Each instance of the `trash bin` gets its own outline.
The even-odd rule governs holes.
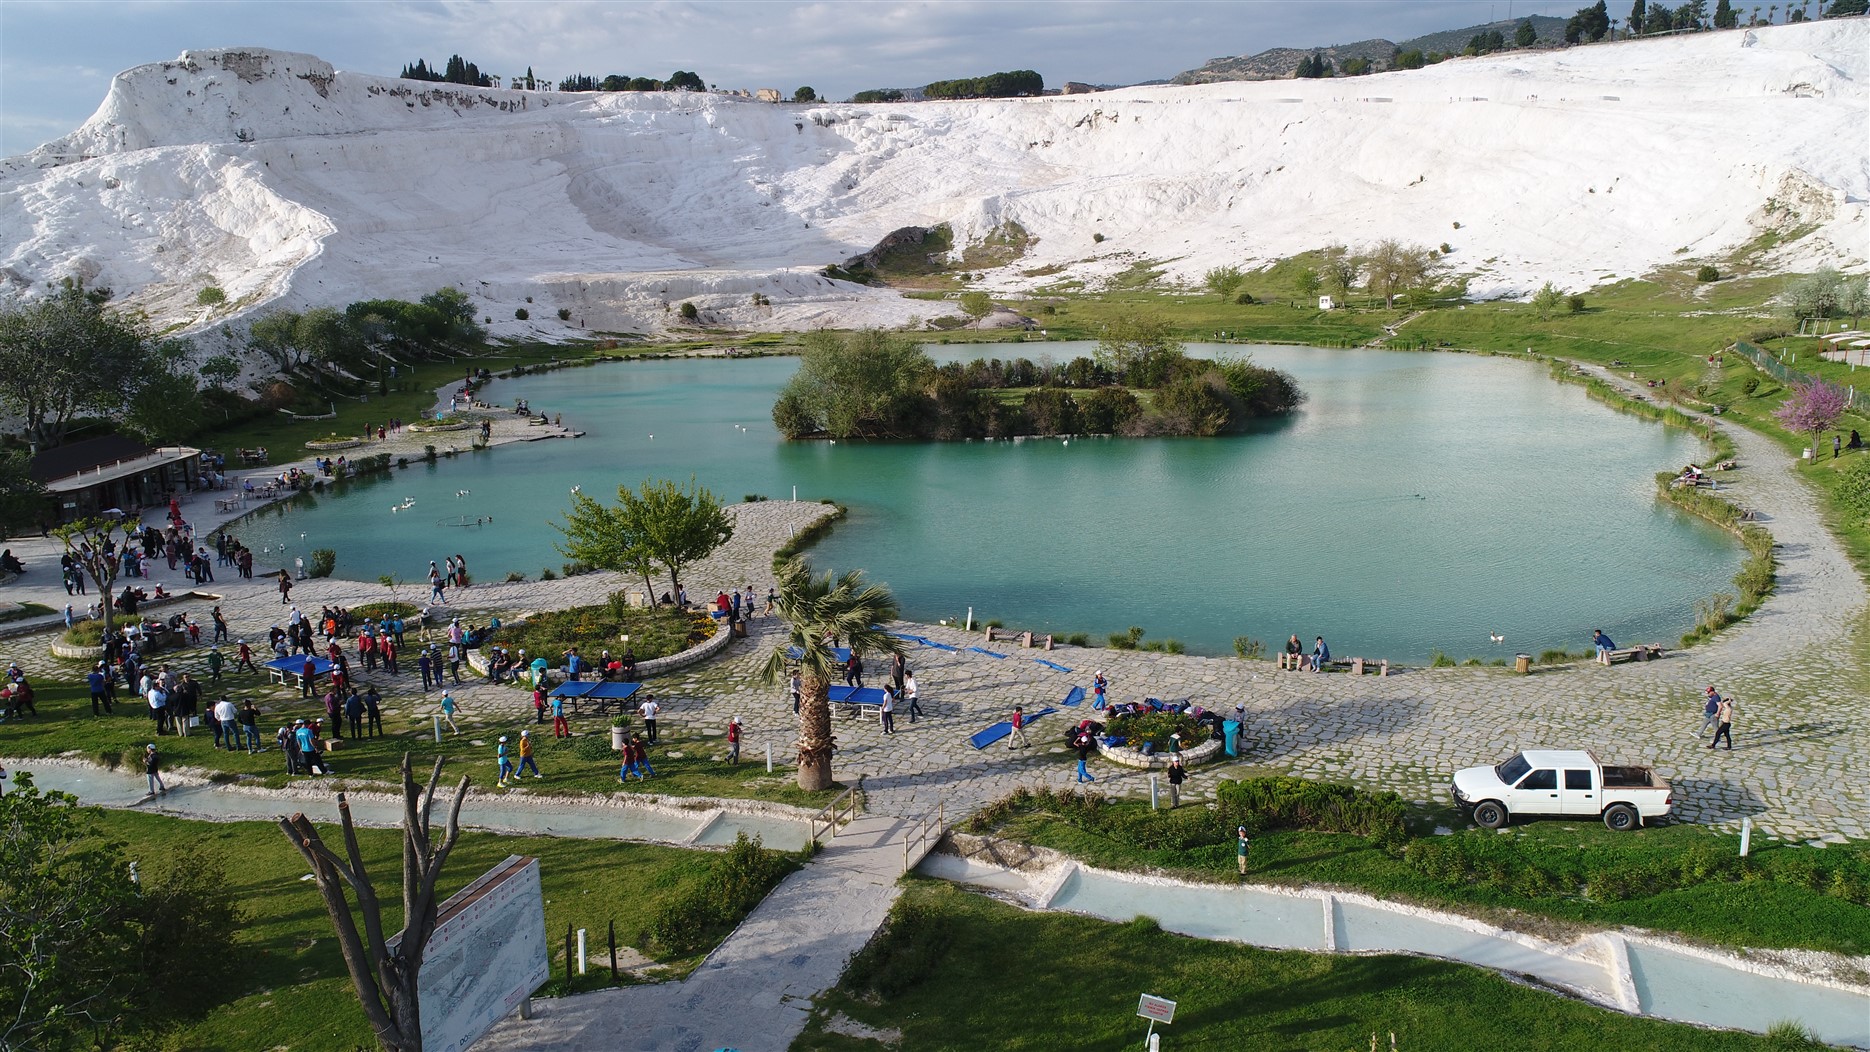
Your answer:
[[[1224,750],[1229,757],[1238,757],[1238,740],[1242,726],[1240,721],[1230,719],[1223,722],[1222,726],[1224,735]]]
[[[732,623],[732,637],[737,638],[744,639],[748,637],[747,623],[743,620],[737,620]]]
[[[1515,669],[1517,673],[1524,675],[1530,673],[1532,659],[1531,655],[1521,653],[1516,655],[1515,664]]]

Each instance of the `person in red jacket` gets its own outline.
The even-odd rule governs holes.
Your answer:
[[[740,761],[741,726],[739,720],[737,716],[731,718],[727,731],[727,740],[729,748],[728,759],[731,764],[737,765]]]

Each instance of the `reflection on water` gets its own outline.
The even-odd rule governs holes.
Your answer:
[[[1433,649],[1491,659],[1555,646],[1582,650],[1596,627],[1619,639],[1668,642],[1693,625],[1693,603],[1729,585],[1741,556],[1727,535],[1654,500],[1653,473],[1700,458],[1696,440],[1608,410],[1523,362],[1457,355],[1267,347],[1254,349],[1257,361],[1293,372],[1310,398],[1297,414],[1248,434],[1210,439],[1038,439],[930,444],[781,441],[768,418],[773,395],[796,366],[792,359],[638,361],[497,382],[489,395],[562,415],[589,437],[528,444],[411,467],[240,527],[244,541],[294,555],[318,546],[337,549],[339,575],[370,581],[387,572],[418,581],[430,560],[461,552],[481,579],[562,567],[552,528],[576,485],[596,495],[652,477],[696,478],[728,502],[752,495],[838,500],[852,513],[812,554],[819,566],[859,567],[893,587],[908,618],[989,617],[1042,632],[1107,634],[1135,625],[1204,653],[1230,653],[1234,639],[1325,635],[1337,653],[1420,661]],[[942,351],[944,356],[1023,353],[1066,360],[1090,345],[1052,344]],[[478,529],[449,526],[463,517],[495,519]]]

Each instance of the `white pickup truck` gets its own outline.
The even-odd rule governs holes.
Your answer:
[[[1600,817],[1608,829],[1616,831],[1632,830],[1648,820],[1669,814],[1672,806],[1672,787],[1649,767],[1605,766],[1588,750],[1525,750],[1498,764],[1462,769],[1454,775],[1452,789],[1456,802],[1483,828],[1501,828],[1517,816],[1553,816]]]

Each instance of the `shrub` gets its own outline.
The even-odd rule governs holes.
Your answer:
[[[1265,649],[1264,644],[1260,641],[1250,637],[1243,636],[1234,638],[1233,648],[1237,656],[1243,659],[1256,660],[1264,658]]]
[[[1576,314],[1584,312],[1586,308],[1586,302],[1583,294],[1573,294],[1567,298],[1568,309],[1570,313]]]
[[[542,569],[540,577],[540,581],[549,581],[557,579],[557,576],[551,568],[547,567]]]
[[[1000,619],[996,618],[984,621],[984,627],[994,629],[999,629],[1004,627],[1004,622]]]
[[[1354,834],[1392,843],[1404,838],[1407,806],[1402,797],[1392,792],[1372,792],[1345,785],[1284,776],[1274,776],[1222,782],[1217,793],[1223,830],[1242,824],[1258,831],[1273,829],[1303,829]]]
[[[1257,302],[1254,296],[1248,291],[1242,290],[1234,298],[1234,303],[1240,305],[1251,305]]]
[[[216,306],[225,303],[227,298],[225,292],[217,286],[210,285],[199,290],[196,299],[197,304],[203,306]]]
[[[1431,652],[1430,659],[1430,666],[1436,668],[1454,667],[1457,663],[1454,659],[1440,650],[1436,649]]]
[[[643,936],[669,954],[687,954],[697,951],[731,928],[756,907],[768,892],[800,865],[797,860],[779,852],[764,849],[758,836],[751,839],[742,831],[723,857],[714,862],[704,882],[665,905],[651,920]]]
[[[1089,646],[1089,638],[1087,633],[1074,633],[1066,637],[1065,642],[1069,645],[1083,647]]]
[[[1846,467],[1838,473],[1835,492],[1839,504],[1861,518],[1870,517],[1870,458],[1860,457],[1849,461]]]
[[[1108,644],[1110,648],[1122,650],[1135,650],[1139,648],[1142,638],[1145,633],[1140,626],[1132,626],[1124,633],[1114,633],[1108,636]]]
[[[1093,234],[1093,241],[1096,243],[1102,243],[1106,238],[1101,232]]]
[[[510,571],[503,577],[503,583],[522,583],[526,579],[523,573],[516,571]]]
[[[1700,267],[1696,273],[1696,281],[1703,283],[1718,281],[1721,276],[1718,268],[1713,265],[1709,264]]]
[[[60,639],[67,645],[72,646],[94,647],[102,645],[103,635],[103,626],[101,621],[92,620],[79,622],[63,632]]]
[[[337,555],[334,549],[318,548],[311,551],[311,561],[308,570],[309,576],[315,578],[330,577],[334,571]]]
[[[1453,251],[1449,243],[1444,242],[1439,245],[1439,250],[1442,255],[1449,255]]]
[[[351,608],[352,617],[360,620],[366,618],[374,620],[399,617],[406,620],[418,619],[421,613],[420,608],[413,604],[393,601],[361,604]]]
[[[552,659],[574,646],[593,660],[604,649],[620,650],[620,636],[627,633],[639,661],[673,654],[711,637],[718,626],[708,616],[665,607],[631,608],[624,593],[618,591],[605,603],[537,614],[505,630],[510,634],[512,646]]]
[[[557,309],[556,314],[557,318],[562,322],[569,321],[571,316],[571,311],[567,308],[562,307]]]
[[[743,502],[750,503],[764,502],[768,500],[766,496],[754,493],[749,493],[744,495]]]
[[[679,315],[685,320],[691,322],[695,322],[699,320],[699,310],[693,302],[686,301],[681,304],[679,311]]]
[[[515,309],[514,315],[515,319],[522,321],[530,320],[530,312],[524,307]]]

